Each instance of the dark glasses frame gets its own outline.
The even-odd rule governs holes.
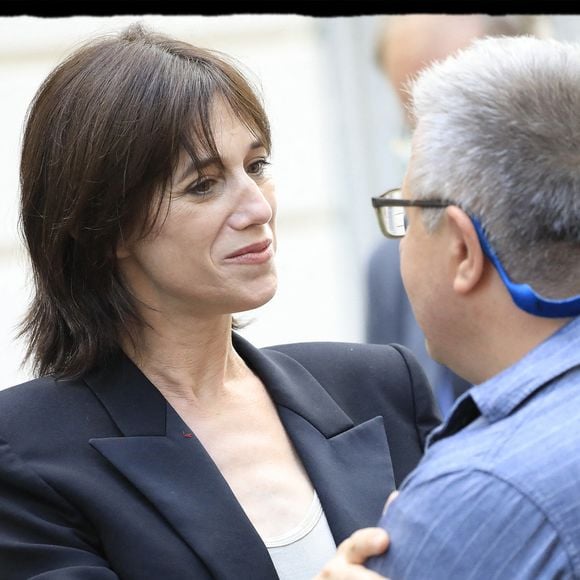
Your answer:
[[[393,234],[389,231],[380,208],[385,207],[410,207],[433,208],[444,208],[455,204],[450,201],[439,199],[413,199],[409,200],[401,199],[392,199],[386,197],[392,195],[396,192],[402,194],[401,188],[395,188],[385,192],[379,196],[371,198],[372,205],[375,209],[381,232],[387,237],[393,239],[400,239],[405,234],[397,235]]]
[[[396,192],[401,192],[401,188],[394,188],[377,197],[371,197],[372,205],[375,209],[382,233],[387,237],[393,239],[401,239],[406,234],[396,235],[389,232],[383,215],[380,211],[380,207],[400,207],[443,208],[455,205],[464,211],[469,217],[475,228],[482,251],[494,266],[516,305],[521,309],[533,315],[551,318],[561,318],[574,317],[580,315],[580,295],[558,300],[544,297],[539,294],[529,285],[525,283],[517,283],[511,280],[500,260],[489,243],[482,224],[477,217],[457,203],[452,201],[437,198],[429,199],[395,199],[385,198]]]

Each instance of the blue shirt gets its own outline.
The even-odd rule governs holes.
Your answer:
[[[473,387],[457,401],[447,421],[431,433],[425,457],[402,484],[399,497],[392,503],[380,523],[390,534],[391,546],[385,555],[369,560],[368,567],[393,579],[467,580],[472,579],[549,579],[580,578],[580,317],[570,322],[512,366],[480,385]]]

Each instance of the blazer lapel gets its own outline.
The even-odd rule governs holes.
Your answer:
[[[273,349],[259,350],[234,333],[234,346],[246,362],[263,381],[278,408],[279,415],[318,494],[334,538],[337,544],[361,527],[376,525],[381,514],[386,499],[395,486],[390,454],[382,417],[378,416],[356,426],[314,377],[294,359]]]
[[[90,444],[137,488],[143,495],[147,497],[174,529],[204,562],[213,578],[229,579],[236,576],[240,570],[252,570],[252,579],[269,580],[277,576],[265,546],[214,463],[201,444],[159,392],[127,357],[122,354],[116,362],[100,372],[91,374],[85,380],[108,410],[123,436],[91,439]]]
[[[238,576],[241,570],[251,570],[254,580],[270,580],[277,576],[265,546],[214,463],[194,434],[185,432],[187,428],[155,387],[125,355],[121,354],[109,364],[86,377],[85,381],[108,411],[122,436],[90,439],[90,444],[149,500],[183,539],[205,563],[212,577],[227,579]],[[233,340],[236,350],[265,384],[277,407],[280,418],[318,494],[334,538],[337,544],[358,528],[376,524],[387,496],[394,487],[390,455],[381,416],[356,426],[312,375],[294,359],[273,349],[258,350],[234,332]]]

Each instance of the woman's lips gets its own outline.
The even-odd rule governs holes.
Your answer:
[[[269,260],[273,255],[272,240],[268,239],[245,247],[238,250],[225,257],[228,262],[234,262],[240,264],[260,264]]]

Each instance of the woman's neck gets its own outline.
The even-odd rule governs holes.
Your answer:
[[[159,316],[154,322],[148,321],[151,326],[144,326],[136,333],[137,341],[135,345],[126,337],[122,342],[122,347],[125,352],[167,399],[197,406],[210,405],[226,392],[228,384],[248,374],[248,369],[243,361],[233,348],[231,336],[231,315],[225,315],[217,318],[201,319],[183,318],[179,320],[167,320]]]

